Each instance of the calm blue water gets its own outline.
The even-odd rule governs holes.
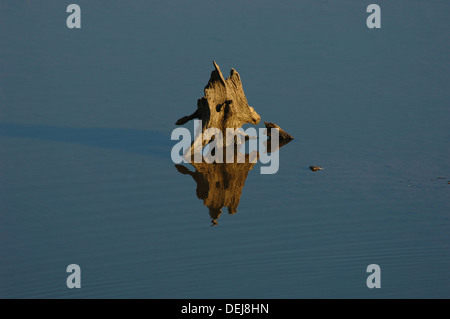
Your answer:
[[[382,11],[382,29],[372,30],[365,26],[367,1],[131,1],[76,1],[82,9],[82,29],[70,31],[66,26],[68,1],[0,1],[0,298],[450,298],[450,160],[450,3],[446,1],[378,1]],[[170,159],[171,135],[176,119],[193,112],[213,69],[213,58],[226,76],[232,67],[240,73],[247,99],[264,121],[275,122],[296,138],[280,151],[280,169],[275,175],[260,175],[258,163],[248,173],[236,213],[230,216],[225,208],[213,228],[208,208],[198,196],[197,184],[191,176],[180,174]],[[74,263],[81,266],[82,289],[66,288],[66,266]],[[366,266],[375,263],[381,266],[381,289],[366,288]],[[320,165],[326,169],[314,173],[308,170],[309,165]],[[191,121],[184,126],[194,130]]]

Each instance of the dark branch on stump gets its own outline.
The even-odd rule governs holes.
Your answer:
[[[268,153],[276,151],[278,149],[287,144],[294,139],[291,135],[286,132],[277,125],[271,122],[264,122],[264,123],[266,127],[267,131],[268,140],[266,144],[266,149]],[[272,141],[271,136],[271,129],[273,128],[278,129],[279,138],[278,147],[277,149],[272,149],[271,142]]]

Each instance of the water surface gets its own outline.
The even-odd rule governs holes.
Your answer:
[[[0,278],[0,298],[450,298],[450,223],[449,102],[450,4],[446,1],[378,1],[382,9],[382,29],[370,30],[365,25],[367,3],[350,1],[227,1],[135,1],[131,3],[78,0],[82,13],[82,29],[70,30],[65,26],[67,4],[59,1],[3,1],[0,5]],[[212,59],[219,64],[225,76],[232,67],[239,71],[249,104],[261,115],[262,121],[275,122],[296,138],[280,150],[280,169],[275,175],[261,175],[259,162],[248,170],[234,215],[224,208],[212,227],[210,212],[194,178],[181,173],[170,159],[171,135],[176,119],[193,112],[213,69]],[[82,269],[82,289],[66,288],[66,265],[77,263]],[[374,263],[381,266],[382,289],[366,288],[366,266]],[[311,173],[309,165],[320,165],[326,169]],[[195,173],[195,167],[185,164],[185,169]]]

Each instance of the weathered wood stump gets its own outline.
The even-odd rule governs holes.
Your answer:
[[[215,70],[212,71],[210,78],[204,90],[204,97],[197,100],[197,110],[190,115],[181,118],[174,124],[182,125],[193,119],[198,119],[202,120],[202,133],[209,128],[216,128],[221,130],[225,140],[226,127],[236,129],[247,123],[258,124],[261,118],[253,108],[249,106],[244,93],[240,77],[236,70],[231,69],[229,78],[225,80],[218,65],[213,61]],[[194,144],[201,145],[200,149],[204,147],[209,141],[204,141],[201,136],[197,136],[191,147],[192,152],[194,149]]]
[[[249,105],[244,93],[240,76],[236,70],[231,69],[229,78],[225,79],[218,65],[213,61],[214,69],[204,90],[204,97],[197,100],[197,110],[191,114],[178,119],[175,124],[182,125],[193,119],[198,119],[202,121],[202,126],[198,128],[195,134],[194,140],[191,144],[190,150],[186,151],[184,155],[188,158],[201,150],[210,142],[215,138],[214,134],[210,137],[204,133],[209,129],[217,129],[221,131],[222,135],[222,146],[243,143],[251,138],[257,138],[248,136],[240,132],[239,133],[244,139],[240,140],[233,135],[227,136],[227,128],[234,129],[241,128],[245,123],[258,124],[261,118],[255,110]],[[274,152],[294,139],[294,138],[279,127],[279,126],[271,122],[264,122],[267,129],[268,140],[263,142],[266,148],[264,151],[269,153]],[[277,129],[279,133],[278,147],[275,147],[271,135],[271,128]]]

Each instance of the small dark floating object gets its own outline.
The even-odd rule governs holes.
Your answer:
[[[312,171],[316,171],[321,170],[324,168],[317,166],[309,166],[309,169]]]

